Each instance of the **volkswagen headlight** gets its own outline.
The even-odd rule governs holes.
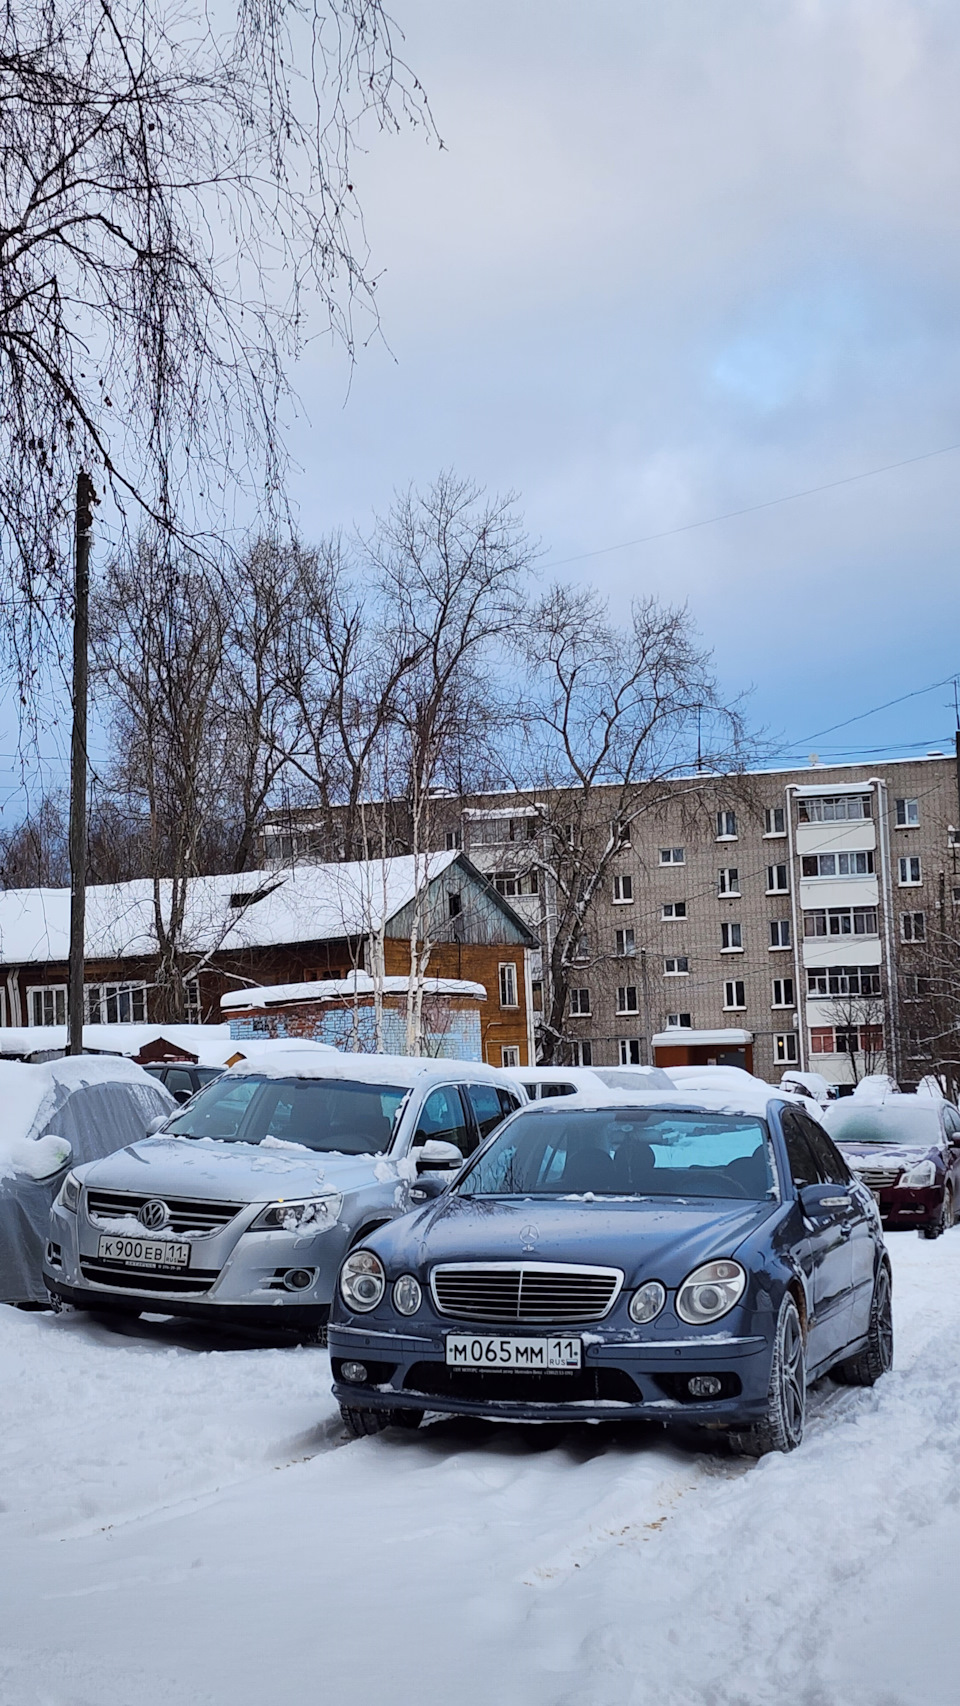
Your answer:
[[[714,1260],[692,1271],[677,1292],[676,1311],[681,1319],[690,1324],[701,1324],[715,1321],[728,1312],[740,1299],[746,1286],[746,1273],[739,1263],[731,1260]]]
[[[384,1294],[386,1282],[383,1265],[374,1253],[366,1249],[358,1249],[348,1255],[341,1269],[339,1282],[341,1297],[350,1310],[356,1312],[367,1312],[377,1307]]]
[[[422,1289],[414,1275],[408,1273],[400,1276],[393,1286],[393,1303],[398,1312],[405,1316],[411,1316],[416,1313],[422,1303]]]
[[[76,1212],[79,1204],[81,1188],[80,1182],[73,1172],[68,1172],[64,1179],[56,1200],[56,1205],[71,1212]]]
[[[936,1184],[936,1167],[934,1161],[928,1158],[904,1171],[898,1180],[896,1188],[905,1188],[916,1189],[929,1187]]]
[[[342,1204],[342,1194],[333,1192],[317,1197],[290,1201],[280,1200],[265,1207],[254,1221],[250,1230],[283,1230],[289,1232],[319,1233],[331,1229],[337,1222]]]
[[[631,1320],[639,1324],[646,1324],[654,1320],[662,1309],[666,1300],[666,1292],[664,1286],[658,1281],[648,1281],[638,1288],[633,1294],[628,1305],[628,1314]]]

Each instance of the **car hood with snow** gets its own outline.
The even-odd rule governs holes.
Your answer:
[[[382,1158],[316,1152],[303,1146],[267,1139],[258,1144],[161,1136],[142,1140],[109,1157],[108,1162],[95,1162],[77,1171],[85,1187],[177,1198],[194,1197],[217,1201],[248,1202],[306,1198],[329,1191],[348,1192],[370,1179],[371,1165],[382,1170],[384,1181],[397,1177],[397,1165]]]

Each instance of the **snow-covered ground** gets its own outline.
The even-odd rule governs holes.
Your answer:
[[[656,1432],[593,1428],[505,1430],[479,1424],[438,1424],[421,1433],[346,1443],[329,1392],[326,1354],[307,1348],[234,1348],[204,1332],[166,1323],[117,1333],[84,1320],[0,1311],[0,1695],[2,1706],[374,1706],[786,1706],[953,1706],[960,1688],[955,1606],[960,1585],[960,1229],[931,1245],[905,1234],[890,1237],[896,1284],[897,1367],[873,1392],[820,1386],[800,1452],[751,1464],[683,1449]]]

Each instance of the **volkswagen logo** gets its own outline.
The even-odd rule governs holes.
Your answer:
[[[539,1229],[534,1225],[528,1225],[522,1229],[520,1236],[521,1238],[521,1248],[525,1251],[532,1251],[535,1249],[540,1237]]]
[[[141,1206],[138,1212],[138,1219],[145,1228],[155,1232],[168,1224],[170,1217],[170,1211],[166,1202],[158,1199],[150,1199]]]

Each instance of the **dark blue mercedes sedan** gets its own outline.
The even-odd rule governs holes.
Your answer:
[[[426,1411],[528,1421],[642,1419],[701,1424],[726,1433],[735,1449],[751,1454],[794,1449],[803,1435],[807,1383],[829,1371],[844,1382],[871,1385],[892,1363],[891,1274],[876,1206],[811,1112],[758,1084],[735,1094],[576,1096],[525,1108],[504,1123],[448,1186],[436,1176],[418,1183],[425,1206],[375,1231],[342,1265],[328,1334],[335,1389],[347,1427],[357,1436],[392,1425],[418,1426]]]

